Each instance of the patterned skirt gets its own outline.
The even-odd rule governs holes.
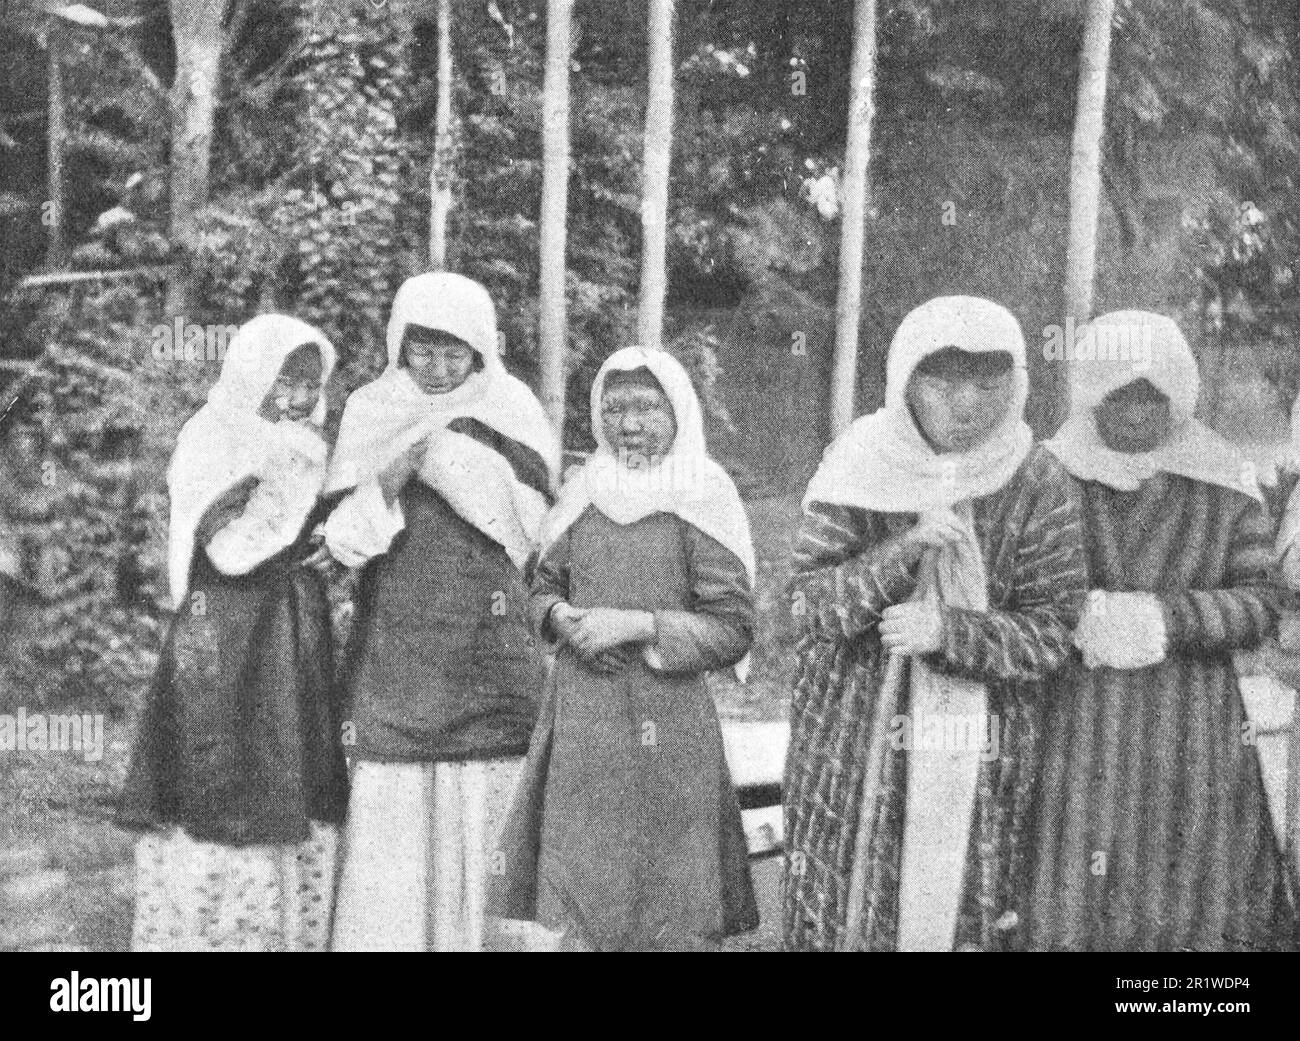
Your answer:
[[[138,839],[135,850],[136,903],[132,947],[136,951],[322,951],[327,948],[333,894],[336,834],[333,827],[313,822],[311,836],[302,843],[236,847],[194,840],[181,828],[149,833]]]
[[[478,951],[484,948],[485,902],[489,873],[502,871],[505,860],[496,848],[522,769],[522,758],[440,763],[402,763],[358,762],[353,774],[332,943],[335,951]]]

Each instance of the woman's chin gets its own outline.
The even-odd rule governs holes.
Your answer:
[[[945,453],[957,453],[969,451],[980,446],[986,439],[986,435],[978,433],[951,435],[943,441],[941,451]]]

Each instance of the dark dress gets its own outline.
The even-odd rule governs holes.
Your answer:
[[[554,604],[564,599],[578,609],[599,606],[655,612],[663,671],[652,671],[638,655],[618,676],[598,675],[567,648],[560,648],[503,846],[507,873],[495,886],[490,911],[506,918],[535,920],[554,929],[568,929],[583,943],[605,950],[691,947],[754,927],[758,920],[739,808],[724,756],[720,726],[702,674],[738,663],[753,642],[754,608],[749,579],[738,557],[675,515],[659,513],[622,527],[590,506],[542,557],[532,589],[532,615],[540,627]]]
[[[793,609],[804,625],[798,658],[784,796],[787,845],[784,934],[788,949],[835,950],[844,930],[858,828],[871,827],[861,936],[847,938],[855,949],[894,950],[897,944],[898,896],[907,782],[906,753],[891,742],[891,721],[910,712],[908,683],[892,697],[882,693],[887,660],[877,628],[884,609],[911,599],[919,570],[901,555],[898,537],[914,525],[917,517],[814,503],[806,514],[794,557]],[[1055,695],[1054,675],[1071,657],[1071,632],[1084,601],[1085,573],[1076,486],[1057,460],[1042,448],[1034,448],[1002,490],[972,501],[974,524],[988,574],[988,612],[945,607],[941,649],[926,660],[937,671],[979,681],[986,685],[989,711],[1000,724],[999,755],[981,763],[955,945],[994,951],[1020,945],[1027,874],[1028,825],[1043,706]]]
[[[349,697],[358,759],[397,762],[437,762],[521,756],[527,748],[545,678],[544,660],[528,625],[527,592],[523,578],[503,548],[456,514],[443,497],[418,480],[411,480],[400,495],[406,523],[386,554],[367,563],[359,587],[356,622],[343,682]]]
[[[341,716],[331,697],[332,654],[329,607],[323,577],[298,565],[309,549],[306,539],[319,516],[309,518],[296,542],[242,576],[225,576],[216,570],[201,547],[194,553],[186,602],[172,621],[138,729],[131,764],[116,819],[121,826],[155,830],[178,824],[193,838],[230,846],[297,843],[309,838],[311,820],[335,825],[343,820],[349,786],[340,738]]]
[[[1294,896],[1267,807],[1258,754],[1244,736],[1245,715],[1231,652],[1254,646],[1275,630],[1281,592],[1270,580],[1274,533],[1262,509],[1244,494],[1178,476],[1161,473],[1127,494],[1090,482],[1083,485],[1089,580],[1093,589],[1153,591],[1163,604],[1169,647],[1165,661],[1141,670],[1075,669],[1048,707],[1037,828],[1038,859],[1030,916],[1030,943],[1036,949],[1101,950],[1239,950],[1293,948],[1297,942]]]

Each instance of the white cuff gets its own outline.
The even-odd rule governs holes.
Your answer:
[[[405,526],[404,516],[399,501],[388,504],[377,481],[371,480],[360,486],[337,506],[324,525],[325,542],[332,556],[346,567],[356,568],[387,551],[393,539]]]
[[[244,575],[286,547],[292,540],[268,520],[245,513],[222,527],[210,540],[206,549],[208,557],[219,572],[226,575]]]
[[[1112,592],[1094,590],[1089,593],[1088,607],[1074,635],[1074,641],[1082,653],[1085,665],[1090,668],[1104,667],[1128,670],[1146,668],[1165,659],[1167,647],[1167,636],[1162,606],[1155,594],[1144,592]]]

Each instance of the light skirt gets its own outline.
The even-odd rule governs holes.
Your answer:
[[[503,871],[503,858],[496,845],[522,771],[522,758],[429,764],[358,762],[353,774],[332,943],[335,951],[478,951],[483,949],[486,893],[490,873]]]
[[[138,951],[322,951],[327,949],[334,880],[336,829],[313,822],[311,837],[302,843],[235,847],[195,840],[180,828],[142,836],[135,847],[136,902],[131,949]]]

